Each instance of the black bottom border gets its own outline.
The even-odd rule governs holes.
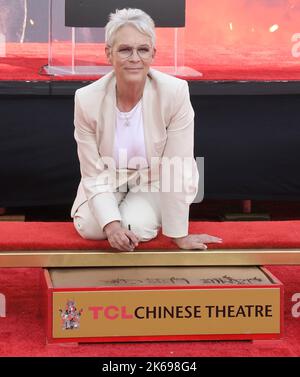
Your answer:
[[[213,376],[217,374],[233,376],[240,376],[247,372],[247,375],[260,375],[264,370],[268,373],[273,372],[282,373],[286,374],[290,372],[300,370],[300,357],[187,357],[57,357],[10,357],[8,358],[0,358],[0,366],[1,370],[9,370],[10,374],[14,372],[23,374],[26,373],[42,375],[45,373],[48,375],[58,376],[62,373],[66,376],[81,375],[107,376],[118,375],[145,376],[158,375],[162,376],[169,375],[179,375],[200,376],[204,373],[209,373]]]

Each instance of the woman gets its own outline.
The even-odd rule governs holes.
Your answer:
[[[160,226],[164,235],[170,237],[182,249],[207,249],[205,243],[222,241],[218,238],[206,235],[188,235],[189,206],[196,196],[198,183],[198,170],[193,156],[194,114],[190,101],[187,82],[149,68],[155,56],[155,28],[153,20],[145,13],[138,9],[121,9],[110,15],[110,20],[106,26],[106,55],[109,62],[113,67],[113,71],[95,82],[76,91],[75,98],[75,138],[77,142],[82,177],[71,213],[75,227],[81,236],[87,239],[107,239],[112,247],[122,251],[133,251],[140,241],[147,241],[156,237]],[[171,166],[174,172],[170,174]]]

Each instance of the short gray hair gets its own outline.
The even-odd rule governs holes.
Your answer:
[[[126,25],[132,25],[141,32],[145,34],[151,38],[152,45],[155,46],[155,38],[156,40],[155,31],[155,24],[152,18],[148,14],[143,11],[139,9],[131,8],[125,8],[120,10],[118,9],[113,13],[111,13],[109,17],[109,21],[105,27],[105,40],[107,45],[111,46],[113,45],[116,32],[122,27]]]

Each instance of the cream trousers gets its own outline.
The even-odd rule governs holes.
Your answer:
[[[130,224],[131,229],[140,240],[141,241],[148,241],[156,237],[160,227],[161,227],[161,216],[159,192],[144,192],[140,191],[136,192],[129,191],[127,192],[115,192],[114,194],[117,200],[122,220],[121,221],[121,226],[128,229],[128,225]],[[107,239],[106,235],[100,227],[92,213],[87,202],[84,202],[78,209],[74,216],[74,224],[75,228],[82,238],[92,240],[98,240]]]

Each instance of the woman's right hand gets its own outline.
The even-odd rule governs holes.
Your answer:
[[[108,224],[102,229],[106,234],[111,247],[115,248],[121,251],[132,251],[138,246],[139,240],[138,238],[132,231],[122,227],[121,226],[119,221],[114,221]]]

